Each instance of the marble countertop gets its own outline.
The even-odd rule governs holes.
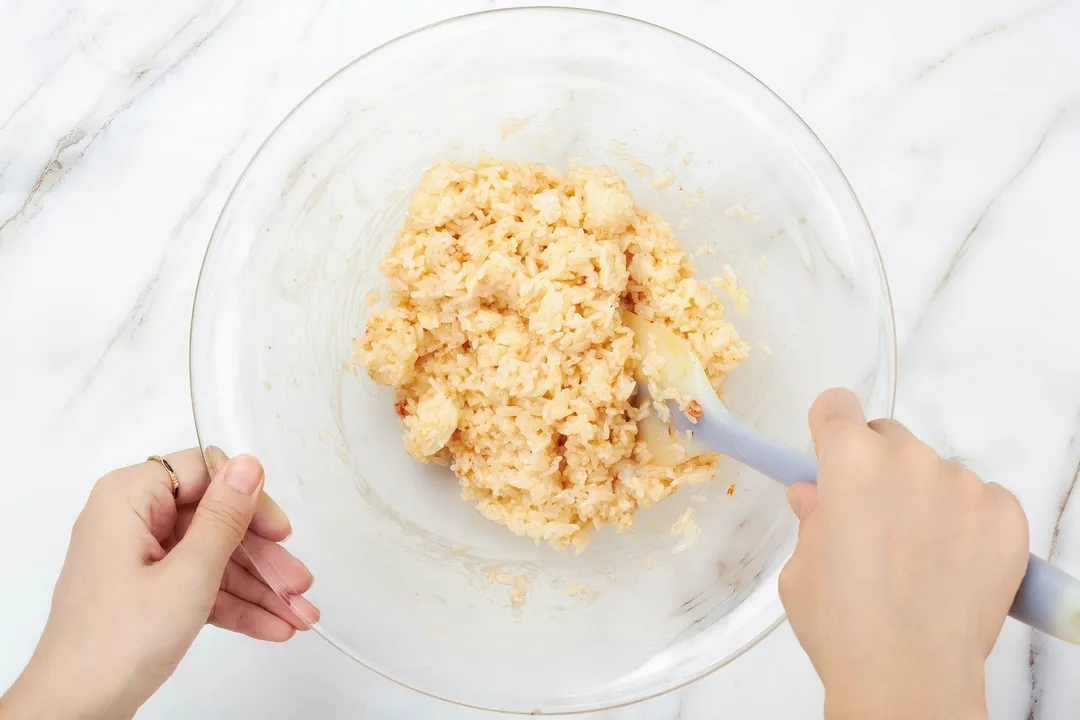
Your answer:
[[[310,88],[355,56],[406,31],[442,18],[508,3],[478,0],[312,1],[189,0],[142,4],[132,0],[0,2],[0,315],[0,588],[0,687],[15,679],[43,625],[70,526],[95,478],[115,466],[195,443],[187,381],[188,322],[197,273],[213,223],[241,169],[275,124]],[[1080,501],[1072,501],[1080,465],[1080,301],[1077,289],[1080,243],[1074,218],[1080,187],[1080,0],[957,0],[953,2],[735,0],[614,0],[579,4],[649,19],[709,44],[755,73],[802,115],[836,156],[864,205],[882,248],[896,303],[900,359],[897,416],[941,450],[1015,491],[1030,517],[1032,549],[1080,575]],[[364,671],[313,634],[271,648],[211,629],[203,633],[173,679],[147,705],[142,716],[158,718],[229,717],[473,718],[490,717],[423,698]],[[592,717],[703,720],[722,717],[821,718],[822,689],[786,625],[737,662],[680,692]],[[1066,720],[1080,714],[1079,650],[1008,622],[988,664],[989,714],[996,719]]]

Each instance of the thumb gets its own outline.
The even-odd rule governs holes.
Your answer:
[[[800,522],[804,521],[818,505],[817,488],[815,484],[803,482],[799,482],[790,486],[787,491],[787,498],[790,506]]]
[[[249,455],[239,455],[229,460],[213,478],[196,509],[189,527],[182,539],[170,554],[175,560],[189,567],[197,568],[199,574],[217,583],[224,571],[229,558],[241,542],[253,517],[264,481],[264,472],[259,460]]]

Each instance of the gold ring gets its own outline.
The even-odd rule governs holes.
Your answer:
[[[180,483],[177,475],[168,461],[164,457],[153,455],[148,458],[148,462],[158,462],[168,473],[171,483],[171,488],[174,499],[178,498]]]

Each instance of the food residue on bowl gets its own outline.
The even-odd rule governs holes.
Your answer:
[[[530,578],[525,575],[505,573],[495,569],[487,571],[486,576],[488,583],[496,583],[508,586],[511,589],[509,597],[511,604],[517,606],[522,605],[526,602],[530,584]]]
[[[530,118],[508,118],[501,123],[500,130],[502,140],[506,140],[509,136],[522,130],[530,122]]]
[[[729,264],[725,264],[722,268],[722,276],[717,276],[710,279],[710,282],[718,289],[726,293],[728,297],[735,301],[740,312],[745,312],[749,305],[749,296],[745,290],[739,285],[738,278]]]
[[[623,179],[608,167],[577,165],[562,173],[542,164],[484,159],[477,163],[441,160],[424,174],[393,247],[379,264],[389,283],[388,306],[371,311],[364,334],[354,342],[354,364],[364,367],[375,381],[394,388],[404,425],[406,450],[420,461],[448,463],[462,486],[462,498],[475,503],[481,514],[520,535],[558,547],[584,548],[591,530],[610,524],[622,531],[631,528],[635,511],[665,499],[704,465],[700,456],[672,466],[651,464],[637,425],[650,411],[634,407],[635,366],[644,359],[621,315],[624,309],[687,340],[716,390],[750,352],[726,318],[724,304],[707,283],[699,281],[666,220],[636,205]]]
[[[650,181],[652,186],[662,193],[665,189],[673,184],[675,180],[674,175],[669,171],[664,170],[655,174]]]
[[[615,142],[609,152],[612,157],[628,163],[635,174],[641,177],[654,177],[654,172],[652,167],[647,164],[641,159],[629,153],[627,143],[619,142]]]
[[[586,605],[591,604],[596,601],[597,595],[596,591],[583,584],[575,584],[566,586],[564,591],[567,596],[572,597],[581,598]]]
[[[683,207],[688,208],[694,208],[701,204],[704,200],[705,193],[703,188],[699,188],[693,195],[687,195],[683,202]]]
[[[748,220],[751,224],[755,224],[760,221],[761,217],[759,213],[753,212],[749,212],[741,202],[735,202],[724,210],[724,215],[730,217],[738,217]]]
[[[695,508],[688,506],[672,526],[670,532],[672,536],[681,536],[681,539],[672,551],[673,554],[678,554],[694,546],[698,540],[701,531],[695,520],[693,519]]]

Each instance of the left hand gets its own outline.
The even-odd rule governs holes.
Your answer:
[[[192,449],[166,456],[181,483],[174,501],[170,477],[161,463],[147,462],[111,472],[98,481],[73,529],[68,553],[53,595],[52,608],[38,648],[22,676],[0,702],[0,718],[110,718],[129,717],[169,677],[205,623],[263,640],[283,642],[318,619],[319,611],[301,596],[314,581],[307,568],[278,544],[292,531],[287,517],[263,491],[264,469],[254,457],[239,456],[225,462],[224,454],[211,447],[213,466],[224,466],[211,480],[201,451]],[[239,543],[243,540],[247,552],[275,568],[286,587],[283,599],[266,584]]]

